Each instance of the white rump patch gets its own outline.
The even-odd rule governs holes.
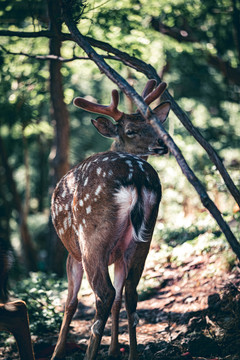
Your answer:
[[[137,201],[137,193],[136,188],[132,186],[127,186],[129,187],[121,187],[115,195],[114,194],[116,203],[119,205],[119,212],[120,222],[123,222],[131,211],[135,205]]]

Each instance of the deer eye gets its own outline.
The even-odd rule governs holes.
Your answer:
[[[127,129],[126,134],[129,138],[134,138],[132,137],[136,136],[137,132],[132,130],[128,130]]]

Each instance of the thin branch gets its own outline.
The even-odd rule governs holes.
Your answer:
[[[24,56],[38,60],[56,60],[62,62],[70,62],[76,60],[89,60],[89,58],[87,57],[83,57],[75,56],[71,58],[67,59],[60,56],[52,55],[33,55],[22,52],[13,52],[9,50],[7,50],[4,46],[0,45],[0,47],[5,53],[16,56]]]
[[[45,37],[49,38],[53,37],[53,33],[47,30],[40,31],[36,32],[28,32],[18,31],[4,30],[0,30],[0,36],[10,36],[10,37],[14,36],[24,38],[32,38]]]
[[[153,17],[151,20],[151,24],[154,30],[155,30],[163,34],[164,35],[168,35],[173,38],[179,42],[198,42],[198,40],[194,35],[190,34],[186,30],[180,29],[176,27],[171,27],[164,24],[157,18]]]
[[[90,60],[89,57],[83,56],[82,57],[74,55],[72,58],[67,59],[60,56],[52,55],[33,55],[22,52],[13,52],[9,50],[7,50],[4,46],[0,45],[0,48],[7,54],[17,56],[24,56],[38,60],[54,60],[66,63],[66,62],[70,62],[76,60]],[[118,57],[109,55],[103,56],[104,59],[108,59],[112,60],[121,61]]]
[[[181,152],[171,137],[164,128],[157,118],[156,114],[152,113],[150,109],[143,100],[131,86],[112,68],[105,62],[101,56],[97,54],[95,50],[90,45],[78,30],[72,19],[71,10],[68,0],[63,0],[63,13],[66,25],[68,26],[73,38],[78,44],[96,64],[101,72],[105,73],[107,77],[115,83],[135,104],[145,119],[151,121],[152,125],[166,145],[167,145],[171,152],[175,157],[183,173],[191,184],[192,184],[199,195],[202,203],[209,211],[215,219],[226,237],[229,243],[240,261],[240,245],[228,225],[223,219],[221,213],[213,202],[209,197],[205,189],[188,165]]]

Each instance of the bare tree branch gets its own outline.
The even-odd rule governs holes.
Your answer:
[[[240,260],[240,245],[228,225],[223,219],[221,213],[213,202],[209,197],[203,186],[188,165],[181,152],[173,140],[163,127],[156,116],[145,103],[143,100],[129,84],[112,68],[105,62],[101,56],[96,53],[96,52],[81,34],[72,20],[71,9],[69,5],[72,1],[64,0],[63,3],[63,10],[65,22],[69,29],[73,38],[77,43],[97,65],[101,72],[105,73],[107,77],[115,83],[135,104],[146,120],[151,121],[152,125],[156,130],[161,138],[168,147],[173,155],[174,155],[183,173],[191,184],[192,184],[199,195],[202,203],[209,211],[215,219],[223,232],[236,255]]]
[[[53,37],[53,33],[47,30],[40,31],[36,32],[28,32],[18,31],[4,30],[0,30],[0,36],[14,36],[24,38],[33,38],[44,37],[49,38]]]
[[[67,59],[60,56],[52,55],[33,55],[22,52],[13,52],[9,50],[7,50],[4,46],[0,45],[0,48],[7,54],[13,55],[16,56],[24,56],[38,60],[56,60],[62,62],[70,62],[76,60],[89,60],[89,58],[87,57],[83,57],[75,56],[71,58]]]

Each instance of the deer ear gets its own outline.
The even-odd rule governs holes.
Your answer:
[[[92,119],[91,118],[92,123],[100,134],[106,137],[110,138],[114,138],[118,137],[117,129],[116,125],[113,124],[112,121],[104,117],[98,117],[96,120]]]
[[[171,104],[171,103],[167,101],[162,103],[154,109],[154,111],[158,117],[161,122],[164,123],[167,117],[170,110]]]

